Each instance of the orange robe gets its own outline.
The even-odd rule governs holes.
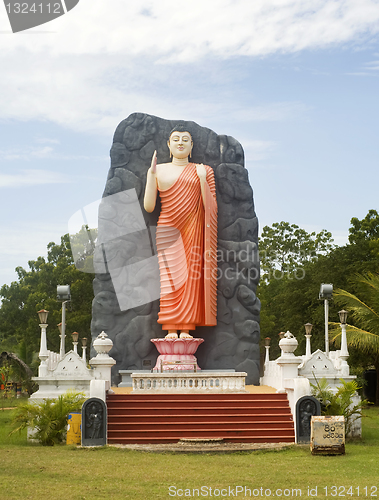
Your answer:
[[[157,226],[157,246],[159,262],[161,287],[160,310],[158,317],[163,330],[193,330],[198,326],[216,326],[217,302],[217,207],[214,174],[211,167],[205,166],[207,172],[205,186],[205,207],[202,199],[200,183],[195,164],[189,163],[174,184],[166,190],[159,190],[161,201],[161,211]]]

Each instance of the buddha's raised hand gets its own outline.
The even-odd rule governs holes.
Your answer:
[[[152,158],[151,165],[150,169],[153,174],[157,173],[156,172],[157,160],[157,151],[155,150]]]
[[[207,175],[206,169],[204,165],[205,164],[197,164],[196,166],[197,174],[199,178],[205,180],[206,178],[206,173]]]

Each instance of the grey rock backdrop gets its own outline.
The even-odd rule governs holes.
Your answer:
[[[92,327],[92,336],[96,337],[103,329],[115,343],[110,354],[116,361],[112,376],[114,384],[118,382],[118,370],[135,369],[152,369],[158,354],[150,339],[165,335],[157,321],[159,300],[150,300],[159,284],[157,269],[149,268],[149,259],[154,251],[154,242],[148,229],[156,226],[160,209],[159,202],[153,213],[147,214],[142,207],[146,177],[153,153],[157,149],[158,163],[170,162],[167,142],[170,132],[179,120],[167,120],[141,113],[134,113],[120,123],[116,129],[110,154],[111,164],[99,213],[98,247],[95,253],[95,270]],[[259,278],[258,235],[258,223],[254,208],[253,193],[244,164],[244,153],[240,143],[230,136],[220,135],[193,122],[186,122],[192,134],[194,143],[191,161],[211,166],[215,173],[218,207],[218,313],[217,326],[196,328],[195,335],[205,340],[196,353],[201,369],[232,369],[248,372],[247,384],[259,385],[259,323],[260,303],[255,294]],[[139,220],[134,207],[139,202],[144,220]],[[133,307],[123,311],[128,299]],[[111,194],[114,201],[108,206],[106,200]],[[134,188],[137,195],[133,198],[130,194]],[[134,230],[125,232],[126,226]]]

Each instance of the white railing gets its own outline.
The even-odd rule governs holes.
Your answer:
[[[264,375],[261,379],[261,385],[266,385],[274,388],[278,390],[282,387],[282,382],[281,380],[282,376],[281,371],[281,367],[277,364],[276,360],[272,361],[269,361],[264,364]]]
[[[48,370],[53,371],[56,367],[58,363],[60,360],[60,354],[48,350],[48,355],[47,364]]]
[[[178,371],[174,373],[132,373],[133,385],[133,393],[206,393],[210,392],[215,393],[245,393],[245,377],[248,375],[244,372],[235,372],[227,373],[223,372],[203,373],[199,372],[195,373],[182,373]]]

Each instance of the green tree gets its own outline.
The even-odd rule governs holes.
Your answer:
[[[331,233],[325,230],[318,233],[309,233],[297,225],[283,222],[275,223],[271,227],[265,226],[259,242],[259,250],[261,261],[262,276],[257,293],[261,301],[261,338],[272,337],[270,353],[272,357],[279,355],[280,351],[278,346],[279,332],[289,330],[299,339],[298,353],[304,348],[304,324],[310,321],[315,325],[313,329],[315,345],[322,348],[321,332],[323,328],[323,312],[322,305],[318,300],[318,295],[320,283],[325,280],[325,272],[319,272],[315,264],[335,248]],[[311,320],[315,315],[315,310],[320,321]]]
[[[357,293],[358,289],[354,279],[356,273],[379,273],[379,261],[374,251],[379,231],[379,220],[375,211],[370,210],[367,216],[361,221],[352,218],[349,243],[343,246],[334,247],[327,231],[321,231],[327,239],[319,246],[309,241],[313,238],[312,233],[305,237],[302,229],[296,233],[302,235],[300,240],[309,242],[301,248],[313,248],[313,254],[304,257],[304,252],[299,251],[298,255],[294,254],[295,245],[290,240],[294,237],[295,229],[288,234],[287,228],[292,226],[288,223],[276,223],[270,231],[265,228],[260,244],[260,254],[263,250],[262,265],[264,278],[259,284],[257,294],[261,301],[261,338],[272,337],[270,354],[273,358],[279,355],[278,332],[290,330],[296,336],[299,342],[297,353],[303,353],[305,349],[304,324],[308,322],[313,323],[312,338],[312,350],[319,348],[324,350],[324,307],[318,296],[321,283],[333,283],[335,288],[347,289],[352,293]],[[358,367],[362,362],[362,355],[357,348],[351,348],[349,363]],[[338,320],[339,305],[333,299],[330,303],[329,318]],[[279,247],[278,258],[271,258],[276,255],[267,251]],[[268,234],[273,238],[273,242],[268,241]],[[293,248],[288,258],[288,248]],[[279,270],[284,261],[284,271]],[[270,268],[277,271],[270,273]],[[300,243],[297,248],[301,250]]]
[[[358,267],[362,267],[362,263],[365,269],[356,269],[356,272],[360,272],[373,270],[370,265],[370,270],[366,268],[369,263],[373,264],[377,269],[379,260],[379,213],[375,210],[371,209],[363,219],[353,218],[351,220],[351,226],[349,230],[349,241],[351,250],[354,254],[353,258],[354,258]]]
[[[326,254],[334,247],[331,233],[325,230],[318,233],[315,232],[309,233],[297,225],[282,221],[271,226],[264,226],[259,242],[259,248],[263,278],[269,281],[273,276],[275,279],[275,271],[280,271],[281,273],[290,274],[294,272],[296,268],[314,260],[320,255]]]
[[[357,244],[366,241],[373,242],[377,242],[379,239],[379,215],[377,211],[371,208],[364,219],[360,220],[357,218],[351,218],[351,227],[349,230],[349,242]],[[370,246],[376,246],[375,244]]]
[[[334,294],[335,302],[348,310],[352,321],[347,326],[347,341],[349,346],[353,346],[365,355],[366,359],[366,363],[371,363],[375,366],[377,377],[376,404],[379,405],[379,274],[370,273],[366,275],[357,276],[355,280],[358,292],[357,295],[342,289],[337,289]],[[339,327],[338,323],[333,325],[336,339],[340,337]]]
[[[0,309],[0,332],[1,350],[14,352],[29,365],[37,367],[40,336],[40,331],[37,311],[43,308],[49,310],[48,327],[47,331],[48,349],[59,352],[59,332],[56,325],[61,322],[61,303],[56,300],[56,287],[60,284],[67,284],[71,286],[71,293],[72,299],[68,306],[66,318],[66,331],[68,335],[74,331],[78,331],[81,337],[90,337],[91,307],[93,296],[92,281],[94,275],[78,271],[74,265],[71,250],[69,236],[64,234],[59,245],[53,242],[48,245],[47,259],[40,257],[28,263],[29,271],[21,267],[15,268],[19,279],[10,285],[4,285],[0,290],[2,301]],[[66,350],[70,348],[70,339],[66,337],[67,342]]]

